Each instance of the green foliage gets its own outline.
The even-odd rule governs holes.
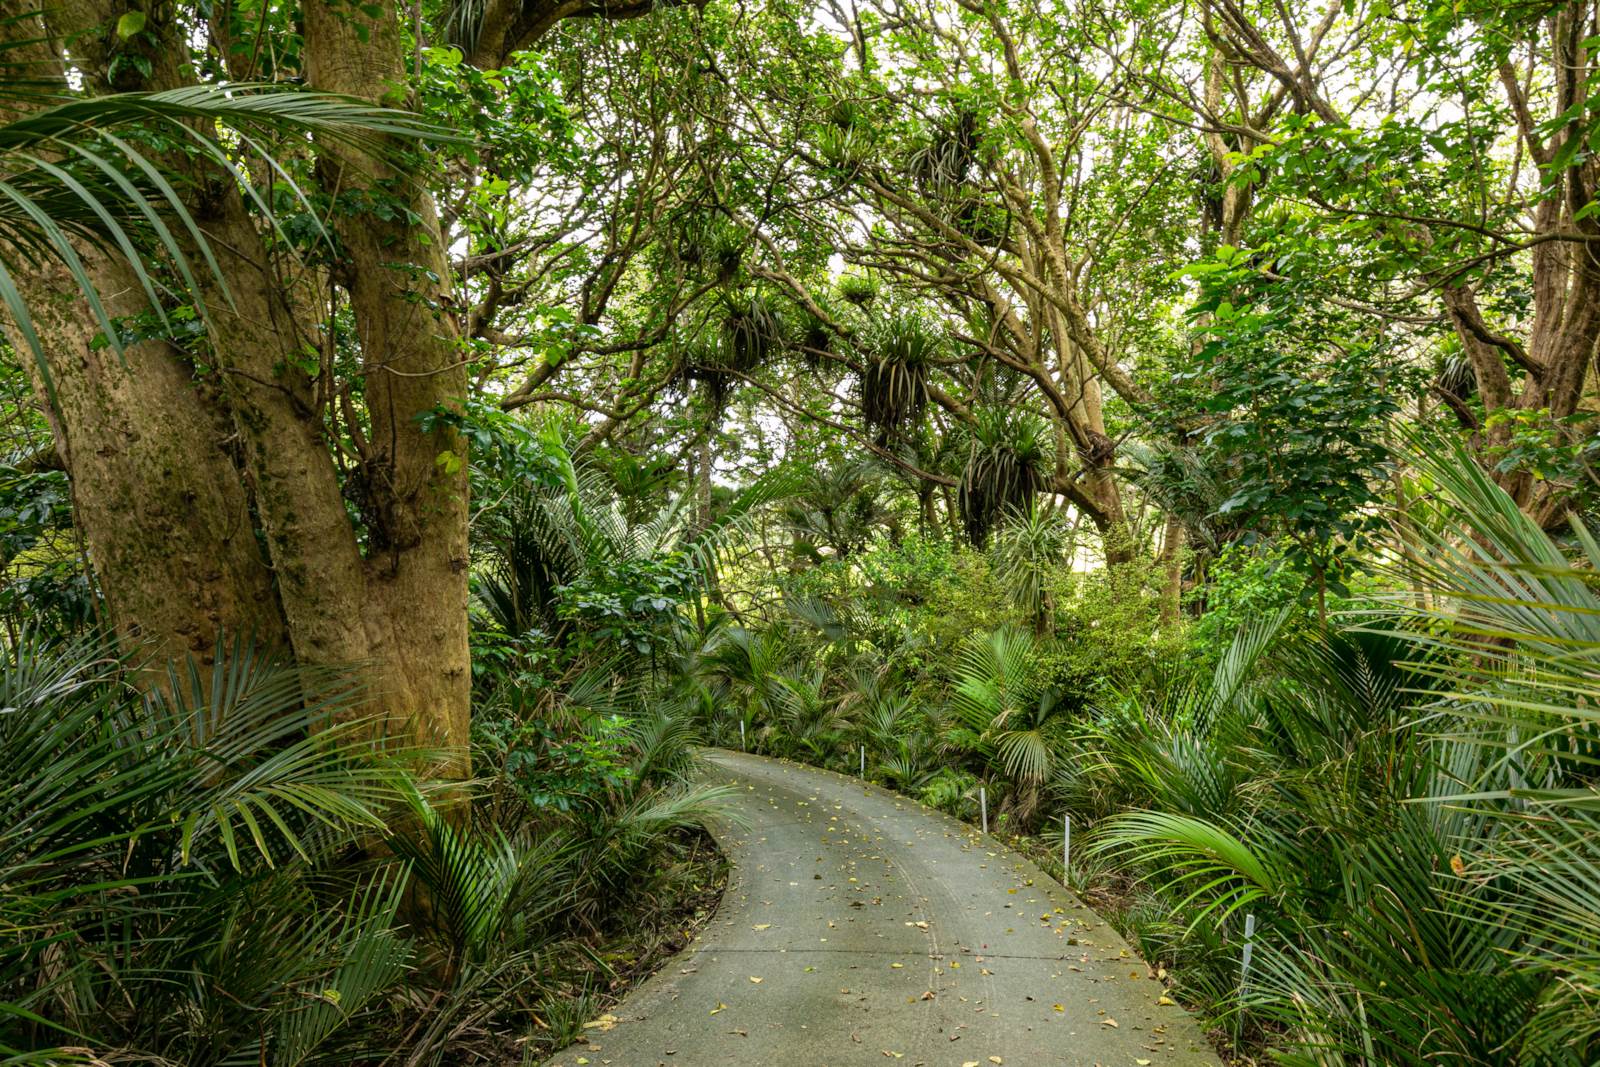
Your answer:
[[[995,548],[996,569],[1004,576],[1008,592],[1017,608],[1039,634],[1047,633],[1053,627],[1054,599],[1050,586],[1055,573],[1071,554],[1073,537],[1062,513],[1040,509],[1031,502],[1025,511],[1013,513],[1000,529]]]
[[[245,3],[175,16],[200,88],[109,96],[86,68],[56,101],[19,78],[1,95],[38,110],[1,126],[0,288],[24,358],[42,348],[13,274],[53,259],[82,291],[92,350],[161,345],[226,426],[234,360],[207,348],[207,175],[238,186],[283,275],[319,283],[281,296],[305,329],[273,372],[340,469],[358,539],[369,536],[363,493],[393,444],[367,440],[359,374],[325,379],[323,367],[385,366],[351,311],[359,290],[326,228],[436,231],[442,261],[385,263],[392,284],[436,286],[472,395],[398,417],[407,432],[459,431],[439,469],[470,468],[475,783],[440,792],[369,745],[346,681],[219,649],[216,672],[133,672],[107,647],[49,643],[88,629],[97,606],[65,475],[36,467],[45,420],[8,397],[0,485],[0,620],[11,661],[0,677],[1,803],[0,990],[7,1052],[68,1043],[163,1062],[357,1062],[376,1051],[444,1059],[452,1034],[543,1026],[573,1037],[614,977],[593,969],[559,995],[572,963],[644,909],[721,795],[691,786],[696,743],[741,744],[865,774],[966,818],[984,787],[1008,830],[1035,833],[1068,809],[1092,825],[1071,880],[1113,885],[1133,934],[1215,1018],[1286,1063],[1585,1063],[1597,1059],[1597,547],[1576,511],[1593,504],[1595,288],[1581,252],[1595,240],[1593,13],[1470,4],[1345,7],[1315,29],[1291,6],[1198,20],[1183,5],[861,5],[846,32],[787,3],[666,6],[634,21],[572,21],[494,71],[477,65],[489,8],[472,0],[404,15],[405,79],[366,88],[383,106],[234,81],[236,63],[277,83],[309,72],[296,6]],[[104,26],[109,88],[152,77],[155,14],[126,11]],[[324,152],[331,143],[382,156],[395,173],[368,188],[346,187]],[[92,290],[89,249],[132,270],[134,314]],[[1237,988],[1243,914],[1260,920],[1255,981]],[[1448,420],[1466,446],[1390,443]],[[1081,568],[1107,538],[1134,557],[1107,571]],[[1167,521],[1187,534],[1187,554],[1152,558]],[[257,474],[224,427],[211,443]],[[363,43],[386,8],[357,4]],[[715,481],[703,512],[689,470]]]
[[[554,612],[561,622],[571,624],[574,635],[573,651],[580,653],[596,649],[624,648],[646,656],[655,650],[699,588],[699,575],[685,558],[675,553],[652,559],[616,561],[558,588]]]
[[[479,716],[481,795],[420,780],[409,771],[424,754],[382,750],[356,713],[361,693],[336,673],[282,667],[249,648],[218,649],[214,668],[174,670],[159,693],[140,695],[120,658],[96,643],[50,644],[26,632],[0,665],[0,767],[10,784],[0,801],[10,831],[0,843],[0,925],[0,1053],[34,1062],[77,1062],[61,1047],[115,1049],[132,1059],[185,1063],[350,1063],[384,1058],[397,1044],[430,1058],[462,1049],[463,1023],[488,1017],[531,1029],[530,1007],[562,989],[573,959],[601,929],[613,936],[633,925],[639,895],[667,891],[683,843],[725,800],[725,791],[689,786],[696,735],[686,720],[638,709],[593,716],[580,704],[603,705],[610,681],[575,679],[554,718],[539,704]]]
[[[567,428],[556,422],[537,428],[495,411],[469,410],[466,417],[437,412],[429,419],[455,419],[476,442],[482,459],[474,469],[476,487],[484,498],[471,528],[478,551],[474,577],[475,596],[499,636],[479,635],[480,647],[536,658],[553,650],[562,658],[627,655],[650,658],[682,621],[685,610],[707,594],[721,545],[740,534],[753,511],[793,490],[794,480],[785,469],[774,470],[733,497],[706,528],[695,529],[688,494],[671,495],[646,519],[620,497],[605,470],[588,457],[573,457]]]
[[[0,617],[41,630],[65,633],[83,631],[93,620],[96,606],[94,592],[72,540],[69,484],[65,473],[58,471],[26,471],[0,465]]]
[[[624,754],[628,741],[625,721],[614,716],[592,723],[575,736],[541,721],[519,724],[513,733],[497,739],[503,747],[506,773],[529,806],[569,811],[576,805],[603,799],[607,792],[622,785],[631,772]]]
[[[1005,406],[980,410],[959,486],[959,507],[967,535],[973,546],[983,548],[993,527],[1007,511],[1025,511],[1032,507],[1034,496],[1045,486],[1049,447],[1043,423],[1027,413]]]
[[[74,281],[103,337],[120,352],[120,332],[109,316],[74,242],[83,241],[128,264],[156,316],[164,316],[160,287],[147,262],[163,257],[189,293],[199,294],[195,268],[221,279],[213,254],[196,220],[152,157],[169,150],[207,160],[242,183],[270,219],[274,216],[221,142],[203,132],[205,125],[230,127],[235,136],[260,145],[274,131],[310,133],[384,153],[384,138],[451,140],[442,129],[405,113],[323,94],[260,86],[243,88],[199,85],[153,93],[124,93],[57,102],[12,119],[0,127],[0,150],[7,154],[7,194],[0,216],[7,258],[0,260],[0,296],[48,388],[51,376],[31,313],[13,278],[22,263],[42,259],[57,261]],[[27,106],[39,104],[39,87],[19,78],[7,94]],[[287,179],[281,166],[269,161],[270,168]]]
[[[210,1063],[237,1056],[302,1063],[403,975],[409,952],[391,926],[402,880],[391,874],[340,880],[332,877],[328,860],[357,834],[381,828],[405,776],[372,755],[358,722],[329,723],[352,697],[335,679],[277,667],[247,649],[219,650],[207,698],[197,673],[171,678],[172,699],[141,699],[125,686],[118,659],[92,643],[49,646],[28,635],[0,663],[0,764],[10,785],[0,806],[10,828],[0,852],[7,937],[0,951],[0,1047],[9,1053],[89,1043],[171,1061]],[[360,1048],[359,1026],[334,1046]],[[344,1006],[331,1016],[316,1000]],[[307,691],[330,694],[306,704]]]
[[[1345,576],[1364,537],[1378,527],[1372,507],[1381,491],[1386,457],[1384,426],[1397,407],[1391,390],[1374,385],[1399,374],[1386,337],[1321,301],[1318,291],[1263,272],[1264,262],[1291,273],[1295,265],[1277,263],[1314,254],[1289,243],[1248,252],[1222,246],[1211,261],[1192,266],[1185,272],[1199,281],[1202,293],[1190,313],[1200,318],[1205,343],[1197,352],[1192,367],[1173,376],[1174,387],[1207,419],[1199,441],[1213,454],[1206,463],[1229,470],[1231,493],[1216,510],[1262,530],[1283,531],[1290,561],[1310,575],[1317,589],[1345,595]],[[1323,358],[1323,346],[1337,348],[1337,358]]]
[[[1600,732],[1590,708],[1600,703],[1590,672],[1600,551],[1581,524],[1575,530],[1578,565],[1461,451],[1416,446],[1401,459],[1433,493],[1424,520],[1397,523],[1385,553],[1424,594],[1369,587],[1344,626],[1320,627],[1286,545],[1226,547],[1210,565],[1204,615],[1192,626],[1161,622],[1153,572],[1071,573],[1062,562],[1040,564],[1038,578],[1053,594],[1053,634],[1033,635],[1035,602],[1002,596],[987,555],[902,542],[804,571],[788,584],[821,599],[796,602],[786,629],[740,639],[763,657],[741,661],[763,748],[848,770],[865,744],[870,776],[970,819],[977,785],[988,787],[991,816],[1024,833],[1070,810],[1083,835],[1076,881],[1094,870],[1137,881],[1118,910],[1146,951],[1176,968],[1183,991],[1246,1042],[1272,1041],[1276,1057],[1290,1063],[1587,1063],[1600,1036],[1590,1011],[1598,932],[1589,908],[1600,828],[1592,825]],[[991,613],[1014,625],[967,631],[955,659],[893,658],[892,646],[910,633],[941,639]],[[1238,984],[1241,929],[1247,912],[1256,919],[1255,964],[1248,988]],[[1016,557],[1020,520],[995,551]]]
[[[914,426],[921,420],[928,403],[927,384],[931,364],[941,353],[943,342],[935,327],[918,316],[901,313],[891,316],[878,325],[868,342],[870,353],[861,378],[862,415],[866,425],[879,431],[879,444],[885,444],[902,429]]]
[[[1557,420],[1545,409],[1537,411],[1522,410],[1493,412],[1485,421],[1485,429],[1494,434],[1505,433],[1507,441],[1488,450],[1488,458],[1498,473],[1526,472],[1534,478],[1560,487],[1555,498],[1564,504],[1574,505],[1586,497],[1591,488],[1590,475],[1600,454],[1600,435],[1594,432],[1596,412],[1581,411]]]
[[[1301,626],[1311,622],[1302,595],[1305,589],[1304,577],[1294,571],[1283,545],[1235,545],[1227,546],[1208,566],[1207,583],[1195,592],[1196,599],[1203,599],[1203,610],[1196,619],[1191,630],[1194,645],[1204,658],[1213,662],[1223,654],[1240,630],[1263,618],[1268,618],[1293,605],[1298,605]]]
[[[1180,666],[1186,646],[1186,624],[1181,620],[1164,622],[1161,617],[1160,584],[1165,578],[1161,568],[1150,561],[1139,561],[1111,572],[1093,571],[1054,576],[1055,595],[1054,642],[1046,646],[1043,659],[1048,677],[1076,704],[1092,701],[1114,690],[1136,689],[1148,684],[1163,683]]]

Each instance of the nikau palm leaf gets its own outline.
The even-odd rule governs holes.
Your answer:
[[[165,91],[51,101],[26,87],[8,95],[34,110],[0,126],[0,297],[20,336],[32,351],[47,386],[51,380],[31,313],[17,280],[18,272],[48,261],[61,264],[82,293],[107,343],[120,352],[120,337],[102,303],[79,250],[88,247],[128,263],[155,314],[165,320],[160,287],[150,273],[149,260],[165,259],[205,315],[196,269],[204,270],[226,297],[226,286],[206,239],[167,172],[167,161],[144,146],[151,136],[166,136],[177,154],[191,153],[238,183],[270,224],[274,215],[244,173],[238,148],[256,156],[304,203],[305,198],[266,146],[265,135],[287,133],[346,142],[382,152],[388,138],[458,140],[456,136],[413,115],[335,96],[266,85],[202,85]]]

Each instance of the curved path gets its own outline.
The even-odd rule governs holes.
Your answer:
[[[678,1067],[842,1067],[846,1065],[1165,1067],[1219,1064],[1194,1021],[1179,1006],[1161,1003],[1163,987],[1108,925],[1025,859],[963,823],[858,780],[786,762],[719,750],[708,753],[713,777],[745,787],[747,827],[721,827],[716,834],[733,862],[729,885],[716,914],[697,942],[587,1031],[589,1038],[549,1060],[549,1066]]]

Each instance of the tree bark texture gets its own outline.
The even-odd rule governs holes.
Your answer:
[[[365,699],[352,713],[373,720],[375,733],[441,753],[441,773],[466,775],[471,683],[467,627],[467,456],[450,418],[419,419],[458,410],[469,389],[448,299],[448,267],[421,156],[405,167],[331,142],[318,146],[316,177],[329,195],[398,202],[409,225],[357,213],[341,220],[335,263],[315,271],[271,249],[233,179],[213,167],[186,163],[184,196],[218,260],[221,279],[203,279],[212,370],[202,376],[180,351],[160,340],[129,346],[124,357],[96,342],[94,321],[62,270],[42,269],[22,280],[36,309],[53,388],[36,372],[35,383],[73,486],[75,513],[120,634],[157,661],[187,653],[208,655],[219,633],[241,633],[286,647],[301,664],[349,668],[363,675]],[[309,86],[388,105],[404,103],[406,78],[397,11],[313,1],[304,8],[306,76]],[[17,26],[72,45],[72,57],[96,89],[162,89],[187,84],[180,30],[157,4],[147,11],[147,26],[169,46],[153,48],[148,82],[113,86],[101,65],[124,7],[76,2]],[[127,267],[90,253],[96,280],[113,316],[144,312],[144,298]],[[335,376],[326,325],[341,298],[356,324],[357,373]],[[54,47],[39,58],[64,77],[62,58]]]

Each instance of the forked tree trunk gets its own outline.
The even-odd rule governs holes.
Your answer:
[[[220,172],[191,172],[185,191],[193,214],[211,238],[232,304],[213,286],[209,299],[212,349],[223,387],[212,400],[180,355],[160,341],[133,346],[124,365],[110,349],[95,347],[93,322],[58,272],[42,269],[23,281],[35,307],[55,386],[53,398],[37,373],[36,384],[73,484],[75,514],[120,632],[162,657],[208,651],[218,631],[248,632],[287,645],[301,664],[347,667],[365,674],[367,700],[357,711],[374,720],[376,732],[437,750],[440,774],[466,775],[470,696],[467,626],[467,484],[464,445],[446,419],[425,432],[418,417],[458,406],[468,391],[453,320],[444,312],[447,271],[436,214],[419,174],[398,174],[340,145],[323,145],[320,166],[329,189],[399,198],[419,221],[410,227],[358,216],[339,234],[347,259],[337,266],[357,325],[367,429],[357,444],[365,545],[352,524],[328,438],[327,405],[352,383],[322,379],[319,388],[296,366],[328,310],[324,295],[297,291],[262,239],[233,182]],[[406,80],[394,8],[348,9],[314,2],[305,9],[307,72],[313,86],[370,100],[391,100]],[[98,0],[53,12],[57,39],[73,38],[75,58],[92,68],[123,9]],[[185,84],[177,30],[152,7],[146,24],[165,36],[148,89]],[[96,277],[117,315],[143,311],[140,293],[115,263],[102,262]],[[243,457],[244,472],[229,457],[233,446]],[[37,32],[37,20],[14,23]]]
[[[159,686],[169,661],[191,658],[208,665],[220,639],[248,638],[268,647],[281,645],[287,637],[238,466],[230,421],[211,386],[197,380],[187,356],[163,340],[128,345],[120,354],[106,343],[73,277],[62,267],[42,262],[32,270],[16,272],[18,287],[31,311],[42,352],[36,355],[8,317],[4,326],[14,354],[26,367],[70,484],[74,520],[82,534],[115,632],[129,650],[139,655],[146,679]],[[61,76],[64,68],[32,5],[0,4],[0,31],[11,64],[25,64],[31,77]],[[126,262],[84,247],[80,256],[112,319],[149,312],[140,283]]]

